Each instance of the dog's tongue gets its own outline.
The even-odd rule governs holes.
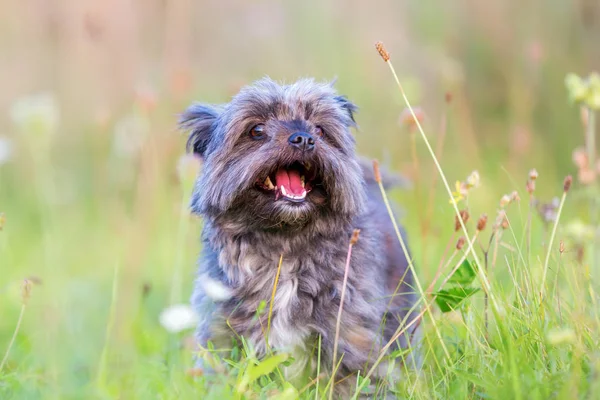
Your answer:
[[[300,196],[304,194],[305,190],[303,186],[302,186],[300,173],[296,170],[292,169],[287,170],[282,168],[277,171],[275,178],[277,187],[285,187],[286,193],[291,194],[296,196]]]

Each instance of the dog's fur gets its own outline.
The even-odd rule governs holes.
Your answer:
[[[217,346],[229,347],[234,337],[244,336],[259,354],[265,354],[267,345],[275,349],[294,352],[309,360],[316,336],[321,335],[322,371],[330,371],[336,324],[349,241],[353,229],[360,229],[360,237],[353,249],[342,316],[338,350],[338,378],[364,369],[374,361],[382,345],[388,341],[415,300],[411,274],[369,166],[359,161],[350,129],[355,125],[354,114],[356,107],[344,97],[337,94],[332,85],[307,79],[284,86],[266,78],[242,89],[228,104],[220,106],[194,104],[182,115],[181,126],[190,132],[188,147],[204,159],[203,171],[198,178],[191,201],[192,211],[204,217],[203,245],[195,291],[192,300],[201,316],[196,338],[203,347],[209,339]],[[303,202],[294,203],[262,189],[256,185],[278,169],[300,162],[317,170],[313,186]],[[257,319],[257,309],[262,302],[270,302],[280,255],[283,261],[273,307],[268,343],[264,335],[267,329],[267,310]],[[315,137],[316,142],[313,151],[304,151],[290,145],[288,137],[299,130]],[[264,136],[256,140],[249,133],[256,124],[264,124]],[[398,341],[398,346],[406,346],[406,337]],[[399,284],[399,289],[395,297],[390,297]]]

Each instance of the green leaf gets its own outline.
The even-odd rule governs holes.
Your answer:
[[[475,288],[469,287],[466,288],[462,287],[454,287],[447,290],[441,290],[434,295],[436,296],[435,300],[437,304],[440,308],[443,313],[446,313],[458,308],[461,303],[466,299],[474,294],[480,290],[479,288]]]
[[[472,283],[476,276],[476,272],[469,260],[465,259],[459,267],[450,278],[448,281],[448,284],[453,285],[457,285],[464,286],[468,285]]]
[[[370,378],[366,378],[366,379],[362,376],[358,376],[357,379],[357,388],[361,388],[360,391],[362,393],[369,393],[369,391],[373,389],[368,386],[371,385],[371,380]]]
[[[237,393],[244,393],[248,387],[248,385],[254,382],[262,376],[267,375],[274,371],[278,366],[289,358],[288,354],[283,353],[281,354],[273,355],[263,360],[256,365],[249,364],[243,376],[236,389]]]
[[[280,364],[284,362],[289,358],[289,354],[282,353],[267,358],[262,361],[257,365],[250,368],[249,378],[251,382],[255,380],[260,376],[266,375],[274,371]]]
[[[288,367],[290,366],[296,361],[294,357],[290,356],[289,356],[287,360],[282,363],[283,366]]]

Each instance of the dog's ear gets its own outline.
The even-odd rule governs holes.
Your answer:
[[[190,106],[181,116],[179,123],[180,128],[190,132],[187,142],[187,150],[204,157],[207,148],[213,134],[215,123],[220,112],[217,107],[196,103]]]
[[[345,96],[340,95],[335,97],[336,102],[337,102],[342,109],[347,113],[349,117],[352,122],[352,125],[355,125],[356,123],[354,116],[354,114],[358,109],[358,107],[350,101],[348,100],[346,96]]]

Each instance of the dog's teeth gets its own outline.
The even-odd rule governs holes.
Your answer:
[[[286,197],[290,199],[298,200],[302,200],[306,197],[307,193],[305,190],[301,195],[285,194],[285,198]]]
[[[306,162],[305,165],[305,167],[307,171],[311,169],[311,165],[310,162]]]
[[[300,179],[301,180],[301,184],[304,189],[305,185],[305,176],[302,175]]]
[[[275,187],[271,181],[269,176],[268,178],[268,175],[264,182],[264,186],[271,190],[275,189]]]
[[[288,194],[284,186],[282,185],[277,188],[276,195],[276,200],[278,199],[280,195],[283,196],[288,199],[298,200],[302,200],[306,198],[308,192],[304,189],[302,193],[303,194],[297,195],[290,193]]]

